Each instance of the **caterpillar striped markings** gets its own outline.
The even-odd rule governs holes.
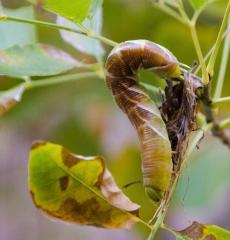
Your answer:
[[[145,87],[139,84],[138,71],[141,68],[155,73],[161,78],[176,78],[180,76],[180,70],[177,59],[170,51],[163,47],[152,42],[144,40],[125,41],[115,47],[109,55],[106,62],[105,69],[105,73],[106,83],[116,103],[127,116],[137,132],[141,147],[143,182],[147,195],[154,201],[158,201],[162,199],[169,186],[173,166],[171,158],[171,147],[165,124],[161,117],[158,107],[150,98]]]

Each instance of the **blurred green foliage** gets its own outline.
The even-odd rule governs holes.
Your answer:
[[[138,224],[131,233],[118,231],[103,230],[74,226],[67,226],[60,223],[53,223],[43,217],[34,207],[27,190],[27,162],[30,145],[33,140],[41,139],[63,145],[76,154],[105,156],[108,163],[108,167],[114,176],[119,187],[133,181],[141,179],[141,164],[138,140],[129,122],[114,103],[103,81],[99,79],[90,79],[70,82],[44,88],[30,90],[25,92],[20,103],[16,105],[1,118],[0,157],[0,223],[1,240],[30,239],[36,240],[47,239],[51,240],[74,239],[78,240],[85,239],[131,239],[135,240],[148,238],[149,230]],[[165,222],[171,227],[179,230],[189,226],[189,221],[181,203],[185,194],[185,208],[192,220],[219,225],[224,228],[230,229],[230,223],[229,218],[230,210],[228,206],[229,198],[226,194],[230,191],[229,176],[230,165],[229,160],[229,150],[220,141],[206,134],[200,146],[188,160],[188,171],[185,170]],[[102,35],[117,42],[134,39],[146,39],[165,46],[177,57],[179,61],[191,66],[197,58],[188,29],[175,20],[151,6],[150,1],[132,0],[105,0],[103,6],[103,28]],[[224,13],[227,0],[213,2],[198,19],[197,27],[201,48],[204,55],[208,52],[215,42]],[[19,39],[21,35],[28,35],[28,43],[32,39],[42,43],[51,44],[64,50],[80,61],[84,59],[86,63],[93,63],[95,59],[81,53],[63,41],[58,31],[35,25],[36,31],[23,29],[19,32],[10,33],[14,40]],[[143,206],[141,210],[141,216],[148,221],[155,209],[144,194],[142,184],[129,187],[125,192],[133,201]],[[41,9],[34,8],[36,19],[54,22],[56,16]],[[12,10],[22,6],[29,5],[26,1],[18,0],[2,0],[2,4]],[[141,76],[143,81],[159,86],[163,86],[162,80],[143,72]],[[0,76],[0,90],[6,89],[15,84],[19,80]],[[222,96],[230,96],[229,82],[230,68],[227,68],[225,83]],[[220,119],[230,115],[230,105],[226,104],[220,110]],[[219,67],[221,48],[215,67],[215,74],[212,84],[214,89]],[[158,239],[174,239],[173,235],[164,235],[159,234]],[[103,44],[108,54],[112,48]],[[187,6],[187,11],[193,11]]]

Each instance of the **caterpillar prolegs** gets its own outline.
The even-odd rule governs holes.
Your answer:
[[[178,62],[174,55],[168,50],[161,46],[146,40],[137,40],[133,41],[127,41],[120,44],[114,48],[108,57],[105,68],[105,76],[107,85],[117,104],[128,117],[137,132],[141,147],[142,164],[143,180],[143,184],[146,188],[146,192],[149,197],[155,201],[162,199],[169,185],[173,166],[171,156],[171,147],[165,124],[156,105],[150,98],[144,86],[139,83],[138,74],[138,70],[142,68],[153,72],[162,78],[175,78],[179,77],[180,73]]]

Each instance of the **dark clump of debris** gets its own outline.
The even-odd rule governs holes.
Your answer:
[[[175,81],[170,79],[166,79],[167,85],[165,89],[165,96],[163,99],[162,105],[160,108],[163,118],[165,122],[171,144],[173,154],[172,155],[172,159],[174,167],[174,173],[178,172],[180,169],[188,143],[189,136],[195,125],[198,106],[199,101],[195,93],[197,89],[203,87],[203,86],[199,78],[190,73],[186,73],[184,76],[185,81],[179,83]]]

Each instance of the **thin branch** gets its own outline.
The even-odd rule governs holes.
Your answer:
[[[214,49],[215,45],[213,45],[213,46],[209,51],[204,58],[205,63],[206,61],[210,56],[212,53]],[[230,31],[230,27],[229,26],[223,35],[222,40],[228,35]],[[196,75],[199,71],[201,67],[201,65],[199,65],[196,69],[194,73]]]
[[[215,87],[214,99],[220,98],[223,86],[224,79],[227,67],[228,60],[230,48],[230,34],[228,34],[224,42],[224,45],[222,53],[222,58],[221,60],[219,73],[218,75],[216,89]],[[228,26],[230,29],[230,17],[229,15],[228,22]]]
[[[41,26],[54,28],[60,30],[60,29],[63,30],[74,32],[79,34],[86,35],[87,37],[87,33],[86,32],[71,28],[55,24],[41,21],[35,20],[26,19],[22,18],[18,18],[7,16],[6,15],[4,19],[1,19],[0,17],[0,20],[9,21],[19,22],[29,24],[36,24]]]
[[[54,28],[60,30],[64,30],[87,36],[101,41],[111,46],[115,47],[117,44],[117,43],[113,41],[95,33],[90,31],[86,28],[85,27],[83,28],[83,25],[79,24],[75,24],[77,25],[83,29],[84,29],[84,31],[82,31],[75,29],[59,25],[51,23],[40,21],[27,19],[11,17],[10,16],[2,15],[4,16],[0,16],[0,21],[12,21],[25,23],[30,24],[35,24],[43,26],[48,27]]]
[[[199,61],[201,65],[202,71],[202,82],[205,86],[206,85],[209,83],[209,79],[207,70],[202,53],[199,42],[196,31],[195,26],[196,25],[192,24],[190,26],[190,30],[194,44]]]
[[[207,69],[208,73],[212,79],[214,72],[214,66],[217,54],[221,43],[222,37],[225,31],[228,21],[230,10],[230,0],[229,0],[225,13],[224,17],[219,33],[215,44],[214,51],[213,51],[208,64]]]
[[[182,0],[178,0],[178,9],[185,22],[188,24],[186,25],[190,25],[190,20],[184,8],[184,6]]]
[[[174,18],[180,22],[186,25],[187,25],[187,22],[182,18],[180,14],[175,11],[171,8],[167,6],[166,5],[159,2],[160,3],[153,2],[153,6],[158,9],[161,10],[166,13],[170,16]]]
[[[71,81],[77,80],[79,79],[96,77],[97,78],[99,77],[98,73],[94,72],[85,72],[87,73],[82,73],[66,75],[59,76],[43,79],[31,81],[31,80],[26,82],[26,89],[30,89],[38,87],[42,87],[46,86],[53,85],[60,83],[65,83]]]
[[[202,11],[211,3],[215,1],[216,0],[210,0],[208,1],[202,5],[199,9],[195,11],[193,16],[191,20],[192,22],[196,22]]]

